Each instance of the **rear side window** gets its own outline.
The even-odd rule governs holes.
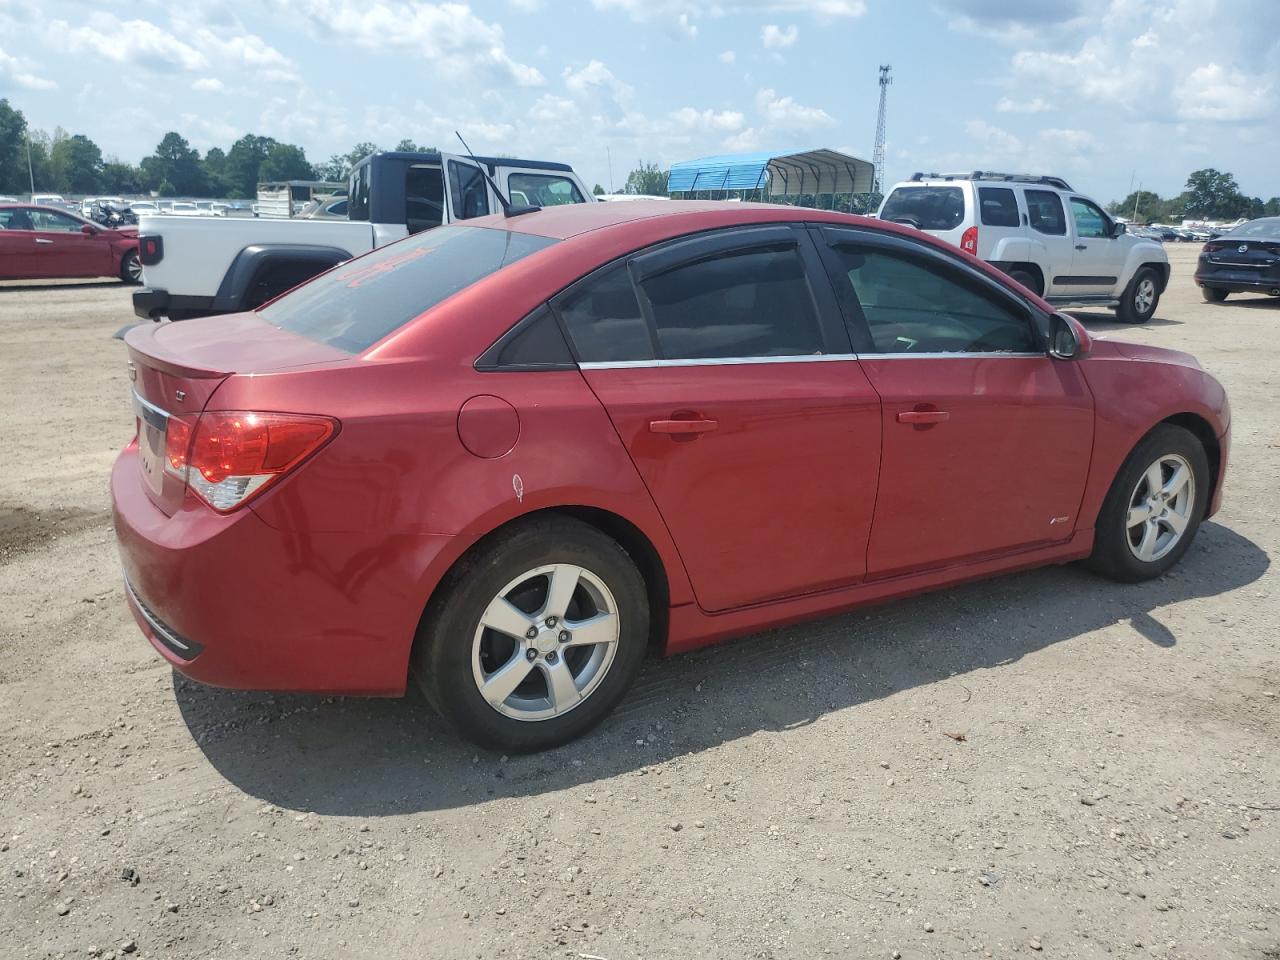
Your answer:
[[[439,166],[415,165],[406,170],[406,226],[411,234],[439,226],[444,220],[444,197],[443,174]]]
[[[964,219],[964,197],[960,186],[911,186],[894,188],[880,213],[880,219],[908,223],[922,230],[950,230],[960,226]]]
[[[1020,218],[1014,191],[1008,188],[981,187],[978,189],[981,224],[991,226],[1014,227],[1020,226]]]
[[[649,326],[643,318],[632,281],[624,263],[619,263],[599,272],[578,284],[559,301],[557,307],[572,340],[579,360],[583,362],[611,362],[653,360],[655,354]]]
[[[1066,223],[1062,202],[1058,194],[1048,191],[1027,189],[1025,193],[1030,227],[1043,234],[1060,236],[1067,234]]]
[[[794,247],[746,250],[681,266],[646,280],[641,286],[651,308],[659,350],[665,359],[705,359],[811,355],[823,353],[822,333],[800,255]]]
[[[848,283],[867,325],[874,348],[865,353],[893,354],[1041,352],[1026,317],[961,273],[931,261],[870,248],[843,245],[834,248],[840,271],[835,278],[837,284]]]
[[[369,216],[370,176],[371,164],[366,163],[357,168],[351,175],[349,182],[349,204],[348,220],[368,221]]]
[[[260,316],[276,326],[352,353],[363,351],[425,311],[504,267],[557,242],[549,238],[499,230],[456,226],[438,228],[385,247],[329,271],[260,310]]]
[[[545,207],[586,202],[581,193],[571,179],[563,176],[522,173],[511,173],[508,178],[508,193],[513,204]]]

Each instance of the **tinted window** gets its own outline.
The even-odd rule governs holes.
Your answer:
[[[437,166],[413,165],[406,172],[406,226],[411,234],[438,226],[444,221],[444,194],[442,169]]]
[[[811,355],[824,352],[817,315],[798,251],[793,246],[780,249],[758,249],[739,252],[681,266],[644,281],[643,290],[651,306],[660,355],[667,359],[697,359]]]
[[[1248,237],[1280,239],[1280,218],[1262,218],[1244,224],[1228,232],[1226,236],[1233,238],[1244,238]]]
[[[481,357],[477,363],[478,369],[560,369],[574,366],[573,359],[555,317],[544,305],[519,324]]]
[[[880,219],[892,221],[905,221],[923,230],[950,230],[959,226],[964,220],[964,199],[962,189],[956,186],[895,187],[881,210]]]
[[[348,219],[353,220],[367,221],[369,216],[370,173],[372,164],[366,163],[353,171],[349,183],[349,197],[350,203]]]
[[[1071,198],[1070,202],[1072,214],[1075,224],[1076,236],[1082,238],[1104,238],[1108,236],[1108,223],[1107,219],[1100,209],[1095,205],[1079,198]]]
[[[980,187],[978,191],[982,225],[1016,227],[1020,226],[1020,218],[1014,191],[1008,188]]]
[[[34,230],[34,225],[28,210],[21,208],[0,209],[0,229],[17,230]]]
[[[565,176],[519,173],[511,173],[508,178],[508,190],[509,198],[514,205],[533,205],[541,207],[586,202],[574,182]]]
[[[79,232],[83,226],[85,222],[63,213],[39,209],[32,209],[31,216],[36,231],[57,232]]]
[[[274,325],[353,353],[362,351],[431,307],[498,270],[556,242],[548,238],[496,230],[446,226],[393,244],[333,269],[262,309],[259,314]]]
[[[1055,193],[1048,191],[1027,189],[1025,193],[1030,226],[1038,232],[1048,235],[1066,235],[1066,222],[1060,197]]]
[[[450,161],[449,166],[453,211],[455,219],[466,219],[486,215],[489,211],[486,182],[479,168],[471,165]]]
[[[556,304],[573,343],[579,360],[583,362],[598,362],[648,360],[654,359],[654,351],[649,328],[642,316],[633,284],[624,264],[620,263],[599,272],[576,285]]]
[[[1010,352],[1040,352],[1027,321],[1017,310],[982,288],[979,282],[932,262],[867,248],[839,247],[835,250],[842,272],[836,282],[849,282],[869,329],[875,353]]]

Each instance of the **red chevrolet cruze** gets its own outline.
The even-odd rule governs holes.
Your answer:
[[[1016,569],[1079,560],[1120,581],[1155,577],[1177,562],[1220,499],[1229,443],[1229,407],[1222,387],[1188,355],[1126,342],[1092,341],[1081,326],[980,261],[906,227],[834,213],[768,205],[642,202],[564,207],[430,230],[340,266],[252,313],[136,328],[127,336],[139,435],[118,457],[111,484],[129,605],[157,651],[188,677],[228,687],[375,695],[402,695],[410,676],[467,737],[512,751],[545,748],[583,733],[619,703],[651,645],[670,654],[753,630]]]

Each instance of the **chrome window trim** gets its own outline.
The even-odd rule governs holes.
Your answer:
[[[835,354],[784,356],[676,359],[582,362],[577,365],[581,370],[594,370],[624,368],[649,368],[763,364],[825,362],[858,360],[858,355],[850,353]]]
[[[649,368],[794,363],[871,360],[928,359],[1004,359],[1047,358],[1048,354],[1041,352],[993,352],[880,353],[812,355],[777,357],[717,358],[588,362],[578,363],[580,370],[600,370],[630,368]]]
[[[167,422],[170,417],[168,412],[144,399],[134,390],[132,394],[135,413],[153,427],[163,433],[167,428]]]

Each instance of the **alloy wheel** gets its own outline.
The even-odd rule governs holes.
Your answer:
[[[126,269],[129,279],[134,282],[140,282],[142,277],[142,266],[138,257],[134,255],[127,259],[126,264]]]
[[[472,647],[472,674],[479,694],[494,710],[511,719],[536,722],[560,716],[580,705],[598,688],[617,655],[620,622],[617,603],[604,581],[586,568],[572,564],[555,564],[537,567],[511,580],[487,605],[475,630]]]
[[[1140,561],[1148,563],[1158,561],[1169,553],[1181,540],[1190,522],[1195,502],[1195,478],[1190,463],[1179,454],[1167,454],[1154,461],[1139,479],[1131,495],[1125,521],[1127,542],[1132,553]]]
[[[1136,312],[1141,315],[1145,315],[1152,307],[1156,295],[1154,282],[1148,277],[1144,277],[1137,286],[1134,296],[1134,304]]]

